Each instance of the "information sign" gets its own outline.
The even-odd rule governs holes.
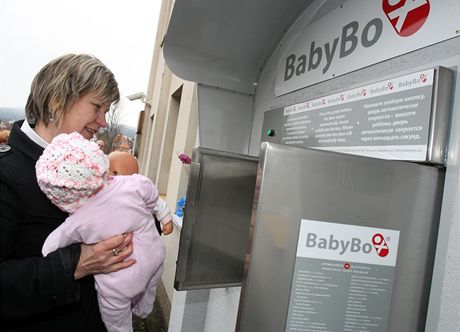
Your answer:
[[[429,140],[431,108],[432,101],[434,68],[383,81],[327,96],[293,105],[277,110],[282,112],[282,125],[280,143],[341,152],[387,159],[426,161]]]
[[[310,220],[301,220],[298,244],[285,331],[349,331],[365,331],[382,332],[387,331],[388,318],[399,239],[399,231]]]

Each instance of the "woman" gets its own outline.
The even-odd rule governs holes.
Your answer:
[[[35,164],[47,144],[60,133],[78,132],[87,139],[91,139],[99,129],[106,126],[105,115],[110,109],[111,104],[120,101],[117,83],[112,73],[106,66],[93,56],[69,54],[55,59],[41,69],[32,83],[26,107],[26,121],[14,122],[7,146],[0,151],[0,267],[1,331],[105,331],[98,308],[92,275],[116,271],[127,268],[136,262],[126,258],[132,254],[132,234],[117,236],[95,244],[78,244],[56,250],[44,258],[41,254],[41,248],[47,236],[64,221],[68,215],[52,204],[41,191],[38,186],[35,173]]]

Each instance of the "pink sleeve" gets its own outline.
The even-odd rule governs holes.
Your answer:
[[[51,252],[69,245],[75,243],[83,242],[79,230],[81,224],[74,220],[70,216],[57,228],[53,232],[49,234],[44,243],[42,247],[42,253],[44,257]]]
[[[157,203],[158,197],[158,191],[156,187],[150,179],[142,175],[136,174],[133,175],[133,176],[138,184],[137,185],[137,190],[140,191],[141,196],[144,200],[147,208],[149,211],[153,211]]]

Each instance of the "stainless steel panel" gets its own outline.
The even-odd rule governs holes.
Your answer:
[[[247,244],[255,184],[258,158],[202,148],[196,148],[193,154],[186,199],[186,204],[180,241],[175,281],[175,288],[178,290],[238,286],[242,284],[243,261],[247,248]]]
[[[431,163],[446,164],[447,141],[451,112],[451,107],[453,72],[447,68],[441,67],[437,67],[435,73],[435,82],[433,91],[432,110],[431,114],[428,147],[426,160]]]
[[[252,96],[223,89],[218,89],[200,84],[197,88],[198,102],[199,126],[199,135],[200,147],[243,154],[247,153],[249,144],[249,140],[253,115],[253,101]]]
[[[198,1],[176,0],[172,12],[164,42],[164,56],[169,68],[182,79],[245,93],[254,93],[259,72],[267,58],[274,50],[287,29],[315,1],[311,0],[292,0],[288,1],[270,0],[253,0],[249,2],[242,0],[202,0]]]
[[[399,246],[393,288],[388,331],[423,331],[430,285],[444,178],[444,169],[405,162],[383,160],[324,151],[291,147],[263,142],[259,164],[250,235],[250,253],[245,261],[245,270],[236,331],[259,332],[284,331],[286,322],[299,228],[301,218],[354,225],[400,230]]]

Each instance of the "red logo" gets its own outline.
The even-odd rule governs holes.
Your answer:
[[[383,10],[398,35],[404,37],[410,36],[418,31],[424,24],[430,12],[430,5],[429,0],[383,0],[382,3]]]
[[[348,262],[343,265],[343,266],[346,270],[350,269],[351,266]]]
[[[420,80],[423,82],[426,82],[427,80],[427,78],[425,74],[421,74],[420,76]]]
[[[388,245],[387,244],[382,234],[378,233],[372,237],[372,241],[375,249],[377,253],[380,257],[385,257],[388,255],[389,251]]]
[[[388,87],[391,91],[393,88],[393,83],[391,82],[388,83]]]

